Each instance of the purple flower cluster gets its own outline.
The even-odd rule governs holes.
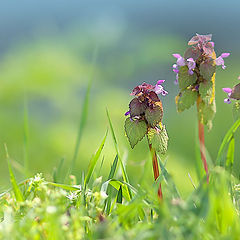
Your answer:
[[[163,88],[162,83],[166,82],[164,81],[166,80],[159,80],[158,79],[157,84],[153,85],[146,83],[145,82],[140,85],[136,86],[130,94],[137,97],[137,102],[135,98],[134,100],[135,102],[130,103],[130,110],[125,113],[125,116],[129,115],[134,116],[133,112],[131,112],[131,108],[134,104],[134,107],[136,110],[137,108],[140,113],[143,112],[142,110],[149,106],[151,107],[155,104],[158,103],[162,103],[157,95],[158,94],[162,94],[160,95],[165,96],[169,93]]]
[[[215,59],[213,58],[214,52],[214,42],[211,42],[212,35],[211,34],[207,35],[202,35],[196,34],[196,36],[192,37],[190,41],[188,43],[191,47],[185,52],[185,56],[183,57],[179,54],[173,54],[173,58],[174,57],[177,59],[176,64],[173,65],[173,70],[176,74],[176,78],[175,82],[176,84],[178,83],[178,79],[179,67],[187,65],[188,69],[188,73],[189,75],[193,75],[196,67],[200,65],[202,63],[212,64],[211,61],[212,59],[217,66],[221,65],[224,70],[226,67],[224,63],[224,58],[228,57],[231,53],[222,53],[219,57]]]

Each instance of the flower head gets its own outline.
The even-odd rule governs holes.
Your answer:
[[[230,104],[231,102],[230,98],[232,91],[232,89],[230,88],[222,88],[222,90],[228,94],[228,98],[225,98],[224,101],[225,103]]]
[[[222,53],[217,59],[216,57],[215,63],[216,61],[216,65],[219,65],[217,66],[222,65],[222,69],[225,69],[226,67],[224,64],[224,59],[222,58],[226,58],[231,54],[229,53]]]
[[[226,98],[225,97],[224,102],[229,104],[230,102],[231,104],[231,100],[230,99],[240,100],[240,83],[236,85],[231,89],[232,88],[223,88],[222,90],[228,94],[228,98]]]

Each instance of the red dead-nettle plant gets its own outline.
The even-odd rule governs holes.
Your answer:
[[[125,116],[129,116],[125,121],[125,131],[128,138],[130,144],[132,148],[141,140],[143,139],[145,135],[147,136],[150,152],[151,150],[154,176],[154,179],[157,180],[159,176],[159,168],[156,151],[162,154],[166,154],[168,143],[168,136],[165,127],[162,123],[163,114],[163,110],[162,103],[158,96],[159,93],[164,96],[169,93],[163,89],[162,83],[166,80],[159,80],[156,85],[144,83],[134,88],[130,95],[136,96],[130,101],[129,107],[129,111],[125,112]],[[158,195],[161,200],[162,196],[161,182],[158,189]]]
[[[180,92],[176,97],[177,112],[181,112],[189,108],[196,103],[197,103],[199,137],[201,157],[207,177],[207,182],[209,182],[209,174],[206,156],[204,138],[204,125],[207,125],[209,130],[212,128],[212,121],[216,113],[215,96],[215,80],[216,66],[222,66],[223,69],[227,68],[224,64],[224,58],[228,57],[231,53],[222,53],[217,59],[214,49],[214,42],[211,41],[212,35],[202,35],[196,34],[187,44],[191,46],[186,50],[183,57],[179,54],[172,54],[178,60],[173,66],[173,70],[176,74],[176,79],[175,83],[179,85]]]

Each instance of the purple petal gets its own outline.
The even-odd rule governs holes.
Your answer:
[[[216,65],[220,66],[218,65],[224,65],[224,61],[222,57],[220,55],[217,59],[216,57],[215,63],[216,61]]]
[[[179,54],[173,54],[172,53],[173,57],[177,58],[177,59],[181,57],[181,55]]]
[[[166,96],[168,93],[168,92],[164,90],[161,92],[162,96]]]
[[[212,46],[214,48],[215,43],[213,42],[209,42]]]
[[[174,82],[175,85],[178,85],[178,74],[176,74],[176,80]]]
[[[231,102],[232,101],[228,98],[225,98],[224,101],[224,103],[230,104]]]
[[[223,58],[225,58],[229,56],[231,54],[229,53],[222,53],[221,56]]]
[[[177,59],[177,65],[180,66],[185,66],[185,61],[183,57],[181,57]]]
[[[162,93],[163,89],[164,88],[160,85],[156,84],[154,90],[156,94],[158,94]]]
[[[159,80],[158,79],[157,84],[160,85],[166,81],[164,80]]]
[[[129,115],[130,113],[130,111],[127,111],[125,114],[125,116]]]
[[[227,93],[232,93],[232,89],[230,88],[222,88],[223,91]]]

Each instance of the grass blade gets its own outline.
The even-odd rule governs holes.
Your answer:
[[[70,185],[57,183],[51,182],[45,182],[49,185],[50,185],[61,188],[65,190],[72,191],[80,190],[81,189],[77,186],[74,186]]]
[[[240,126],[240,119],[236,121],[228,131],[223,140],[220,147],[218,152],[216,164],[222,166],[224,166],[224,155],[223,157],[227,144],[229,144],[229,143],[233,137],[234,134]]]
[[[116,137],[113,127],[109,113],[107,109],[106,110],[107,116],[110,127],[111,133],[112,133],[112,137],[114,142],[115,149],[118,156],[122,172],[123,180],[124,182],[129,183],[129,180],[123,163],[121,158],[119,154],[119,151]],[[132,197],[131,192],[132,191],[128,188],[129,193],[130,197]]]
[[[122,186],[120,186],[117,197],[117,201],[115,202],[122,204],[122,199],[123,195],[122,190]]]
[[[61,158],[60,160],[57,168],[54,168],[53,176],[53,180],[54,182],[58,182],[61,181],[61,176],[62,176],[61,172],[64,161],[64,158]]]
[[[86,186],[89,182],[91,176],[98,160],[102,151],[106,140],[107,134],[109,132],[106,132],[105,136],[95,155],[92,158],[89,163],[89,164],[86,176],[84,181],[84,185],[86,188]]]
[[[232,168],[234,163],[234,159],[235,145],[235,138],[233,137],[230,141],[227,154],[226,164],[226,168],[229,169],[230,173],[232,170]]]
[[[16,201],[20,202],[25,200],[24,199],[22,193],[17,183],[14,175],[12,169],[10,162],[10,160],[7,149],[6,144],[5,147],[6,155],[8,166],[10,178],[11,183],[12,187],[15,197]]]

